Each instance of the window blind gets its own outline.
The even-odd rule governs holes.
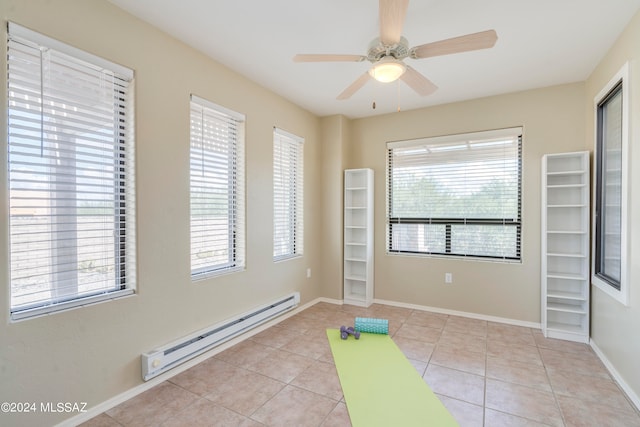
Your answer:
[[[501,130],[388,143],[388,252],[426,254],[520,260],[521,238],[521,128]]]
[[[244,193],[244,116],[193,95],[191,99],[190,130],[190,211],[191,273],[193,280],[243,268],[245,252]]]
[[[302,255],[303,249],[303,139],[274,127],[273,192],[274,196],[274,259],[279,260]]]
[[[126,69],[9,22],[7,59],[8,79],[8,146],[10,237],[11,314],[13,319],[20,319],[132,293],[136,280],[134,151],[132,105],[133,71]]]

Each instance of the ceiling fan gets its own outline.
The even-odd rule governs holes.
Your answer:
[[[419,59],[494,47],[497,40],[496,30],[490,30],[447,39],[421,45],[410,47],[406,38],[401,35],[408,6],[409,0],[379,0],[379,13],[380,35],[371,42],[366,55],[332,54],[298,54],[292,59],[296,62],[359,62],[367,60],[374,65],[343,91],[336,99],[345,100],[349,98],[372,78],[382,82],[391,82],[400,79],[420,95],[425,97],[437,90],[437,86],[413,68],[403,62],[405,58]]]

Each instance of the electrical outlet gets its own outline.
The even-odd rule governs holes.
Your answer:
[[[306,276],[307,278],[311,278],[311,268],[307,268],[306,272]]]
[[[451,284],[452,282],[452,273],[445,273],[445,283],[447,284]]]

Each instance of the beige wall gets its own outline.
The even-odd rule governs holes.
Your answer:
[[[253,83],[102,0],[3,0],[0,5],[2,39],[6,40],[6,20],[10,20],[135,70],[136,84],[137,201],[138,229],[138,292],[136,296],[12,324],[8,323],[7,204],[3,202],[0,214],[0,280],[2,291],[0,311],[0,401],[71,402],[88,402],[91,407],[141,383],[140,354],[165,343],[296,290],[300,291],[303,303],[319,297],[321,217],[320,206],[319,118]],[[191,284],[189,257],[189,98],[190,92],[246,115],[247,261],[246,271]],[[274,125],[305,138],[305,253],[302,258],[276,263],[272,259],[272,133]],[[0,414],[0,425],[49,425],[68,416],[35,414],[16,417]],[[0,134],[6,135],[6,90],[0,90]],[[6,200],[6,167],[0,167],[0,200]],[[6,164],[6,146],[4,137],[0,149],[0,164]],[[0,53],[5,70],[6,45],[3,41]],[[6,87],[6,72],[0,74],[0,87]],[[313,268],[311,280],[306,278],[307,267]]]
[[[636,406],[640,404],[640,371],[638,363],[640,359],[640,171],[638,167],[640,163],[640,12],[633,17],[623,33],[586,82],[585,112],[587,125],[586,140],[586,148],[593,151],[594,143],[594,98],[628,60],[630,64],[630,98],[629,102],[630,112],[629,169],[629,207],[628,216],[630,224],[626,234],[630,245],[627,257],[629,268],[630,298],[629,305],[625,307],[592,285],[591,330],[592,340],[609,361],[622,379],[635,395]]]
[[[540,322],[540,184],[541,156],[546,153],[576,151],[584,149],[584,84],[578,83],[504,95],[435,107],[356,120],[352,124],[352,151],[350,167],[369,167],[375,171],[375,298],[402,302],[536,323]],[[386,232],[385,143],[391,141],[511,127],[523,126],[523,198],[522,263],[512,264],[482,261],[391,255],[385,253]],[[453,284],[444,284],[445,271],[453,273]]]
[[[342,300],[343,242],[342,223],[343,213],[343,182],[344,170],[348,161],[348,143],[350,122],[346,117],[337,115],[326,117],[321,119],[320,143],[321,147],[321,172],[322,182],[321,186],[322,208],[322,247],[321,296],[338,300]]]
[[[133,297],[12,324],[8,323],[7,302],[0,307],[0,401],[86,401],[93,406],[140,384],[140,353],[294,290],[300,290],[304,303],[318,297],[342,298],[342,184],[344,168],[369,167],[375,170],[376,298],[537,323],[540,319],[540,162],[542,154],[592,149],[592,97],[625,60],[639,58],[640,20],[637,15],[627,31],[588,81],[423,109],[351,121],[338,115],[319,119],[101,0],[3,0],[0,4],[0,16],[136,70],[137,207],[138,211],[138,294]],[[523,125],[523,263],[517,264],[385,255],[385,141],[485,130]],[[188,168],[188,101],[190,92],[247,115],[247,271],[192,284],[189,277]],[[305,138],[305,256],[276,264],[272,262],[271,150],[273,125]],[[592,332],[595,341],[636,393],[640,393],[640,374],[635,363],[640,350],[637,327],[640,323],[640,292],[631,290],[632,305],[625,309],[594,290]],[[0,284],[8,295],[8,209],[4,203],[0,215]],[[2,418],[2,425],[47,425],[64,419],[64,414]],[[631,226],[631,282],[640,280],[640,224]],[[640,217],[640,172],[632,172],[632,217]],[[633,91],[634,129],[639,129],[640,84]],[[6,200],[6,168],[0,168],[0,200]],[[637,130],[633,136],[632,163],[640,164]],[[0,114],[0,132],[6,135],[6,113]],[[444,286],[444,272],[453,272],[453,284]],[[6,164],[6,146],[0,146],[0,164]],[[637,66],[632,64],[632,78],[640,82]],[[0,105],[6,105],[6,93],[0,90]],[[0,72],[0,86],[6,87],[5,74]],[[6,58],[5,43],[1,43],[0,57]],[[306,279],[305,269],[312,268],[312,279]]]

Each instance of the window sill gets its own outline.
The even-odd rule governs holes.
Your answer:
[[[70,301],[39,307],[12,312],[10,317],[11,322],[16,322],[20,321],[57,313],[91,305],[97,304],[112,300],[135,295],[135,292],[132,288],[123,290],[96,295],[77,299]]]
[[[421,253],[397,252],[392,252],[386,251],[387,256],[397,257],[420,258],[425,258],[443,260],[447,260],[468,261],[489,263],[510,264],[523,264],[522,259],[506,259],[498,258],[480,257],[472,256],[450,255],[444,255]]]
[[[246,270],[244,265],[242,266],[233,267],[221,269],[208,272],[199,273],[195,275],[191,275],[191,283],[197,283],[202,282],[208,279],[227,275],[232,274]]]
[[[596,276],[592,276],[592,285],[597,288],[605,294],[609,296],[615,301],[621,304],[626,307],[629,305],[629,301],[628,292],[626,292],[627,287],[624,282],[621,285],[621,290],[617,290],[607,283],[600,279]]]
[[[276,263],[284,262],[290,260],[302,258],[303,255],[301,254],[297,254],[293,255],[288,255],[284,256],[276,257],[273,258],[273,262]]]

